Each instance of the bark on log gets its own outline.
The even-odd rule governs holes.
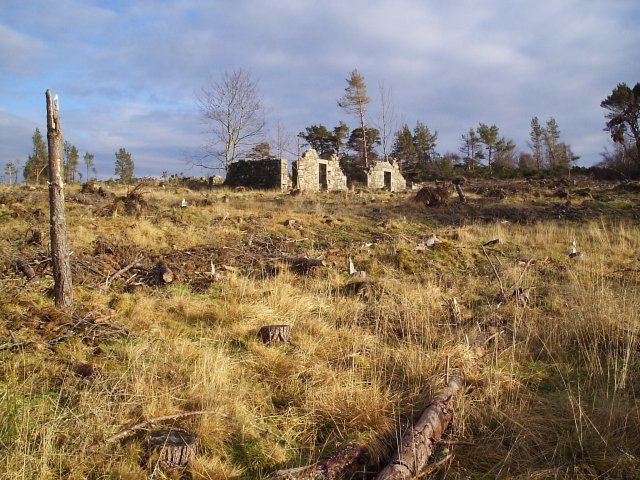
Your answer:
[[[158,282],[162,284],[167,284],[172,282],[174,277],[173,278],[173,273],[169,268],[164,261],[160,261],[156,266],[156,270]]]
[[[60,123],[59,109],[57,96],[52,100],[50,92],[48,89],[45,94],[47,107],[47,128],[49,171],[50,234],[52,263],[53,269],[55,306],[63,308],[71,308],[73,304],[72,283],[71,269],[67,247],[67,230],[65,217],[64,194],[64,185],[62,175],[62,160],[63,138]]]
[[[265,325],[260,328],[258,335],[262,342],[266,344],[271,345],[277,343],[285,343],[288,341],[290,330],[290,325]]]
[[[455,183],[454,186],[457,193],[461,202],[466,202],[466,197],[462,188],[460,184],[459,183]]]
[[[154,466],[158,466],[162,469],[175,469],[188,470],[190,466],[190,462],[195,455],[197,449],[199,444],[199,440],[197,436],[179,428],[168,428],[148,432],[147,438],[147,449],[145,461],[147,468]]]
[[[28,280],[29,280],[33,279],[36,275],[35,271],[33,269],[26,260],[21,259],[16,262],[16,264],[18,269],[24,274],[27,279]]]
[[[270,480],[349,480],[357,473],[363,471],[369,460],[369,454],[364,446],[348,445],[337,450],[328,456],[321,459],[317,462],[308,466],[277,471],[270,477]]]
[[[416,424],[405,433],[396,452],[389,463],[376,478],[380,480],[401,480],[413,478],[420,474],[428,465],[428,461],[434,450],[435,445],[453,417],[452,400],[463,387],[463,380],[459,377],[452,377],[445,388],[436,393],[431,402]]]

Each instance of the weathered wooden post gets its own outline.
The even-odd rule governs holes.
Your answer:
[[[58,99],[57,94],[53,100],[48,89],[46,93],[47,115],[47,129],[49,168],[50,235],[51,241],[51,251],[54,279],[55,306],[63,308],[71,308],[73,303],[71,268],[67,248],[67,232],[65,216],[62,165],[63,137],[60,122]]]

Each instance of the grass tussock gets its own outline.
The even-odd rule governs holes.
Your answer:
[[[7,246],[0,267],[0,479],[148,479],[149,472],[141,462],[145,451],[144,431],[114,444],[105,440],[127,426],[154,417],[192,411],[204,413],[165,423],[187,429],[200,437],[200,448],[192,464],[193,479],[264,479],[277,469],[305,465],[349,442],[368,446],[373,472],[386,462],[406,426],[417,418],[443,383],[447,363],[451,374],[463,374],[471,388],[457,402],[453,425],[446,434],[454,457],[435,474],[448,478],[634,478],[640,470],[639,349],[640,315],[640,227],[627,207],[637,205],[638,194],[591,186],[592,198],[577,201],[570,218],[559,218],[550,193],[512,190],[508,200],[488,200],[471,188],[469,205],[448,204],[428,209],[416,205],[409,194],[322,194],[291,197],[274,192],[193,191],[149,186],[141,191],[146,208],[138,212],[107,210],[128,192],[116,189],[103,196],[70,192],[67,212],[74,263],[75,313],[66,315],[53,309],[46,232],[42,245],[31,243],[33,229],[45,229],[46,191],[0,188],[1,241]],[[291,325],[289,343],[265,346],[256,335],[262,325]],[[177,274],[171,286],[147,282],[149,266],[162,257]],[[304,271],[285,265],[281,257],[323,258],[327,266]],[[36,268],[38,276],[27,283],[14,264],[24,258]],[[363,280],[348,277],[347,257],[367,274]],[[141,263],[111,281],[111,276],[138,255]],[[415,249],[433,235],[442,241],[427,249]],[[617,201],[598,205],[598,188]],[[573,239],[584,256],[569,258]],[[214,279],[209,272],[213,262],[222,276]],[[476,346],[485,346],[487,353],[479,360]],[[482,248],[483,244],[498,237],[503,242]],[[179,208],[184,197],[191,206]]]

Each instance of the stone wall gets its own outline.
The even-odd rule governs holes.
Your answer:
[[[367,175],[367,187],[373,189],[381,189],[386,188],[392,191],[405,191],[408,184],[400,172],[398,164],[394,161],[381,161],[375,163],[370,169]],[[387,178],[385,183],[385,173]]]
[[[290,187],[290,181],[288,171],[288,163],[286,159],[278,159],[268,158],[260,160],[241,160],[231,163],[229,166],[224,184],[228,186],[235,187],[241,186],[258,189],[273,189],[288,190]]]
[[[318,191],[325,190],[330,191],[343,190],[347,190],[347,180],[345,175],[340,167],[338,158],[335,154],[329,159],[323,159],[319,157],[314,149],[309,149],[293,164],[293,176],[295,188],[304,191]],[[326,170],[326,183],[321,181],[321,172]]]

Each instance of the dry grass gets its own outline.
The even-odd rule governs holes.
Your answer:
[[[454,459],[437,473],[448,478],[633,478],[640,470],[639,348],[640,316],[640,226],[624,210],[617,215],[570,221],[552,217],[531,222],[475,221],[491,211],[493,204],[465,206],[470,221],[442,221],[441,213],[456,210],[456,204],[426,211],[409,200],[411,196],[366,193],[365,197],[337,194],[291,197],[272,192],[196,192],[148,187],[144,195],[150,209],[136,215],[101,215],[110,198],[68,197],[68,218],[74,255],[90,264],[96,239],[109,239],[152,257],[174,258],[181,275],[175,285],[128,288],[123,277],[106,288],[106,271],[85,271],[75,286],[76,318],[93,318],[124,329],[106,330],[93,340],[81,331],[54,344],[46,343],[70,326],[70,319],[52,309],[47,263],[42,264],[39,277],[27,283],[15,269],[15,259],[46,259],[46,245],[29,245],[30,230],[45,229],[46,191],[0,188],[0,240],[5,245],[0,284],[0,479],[146,479],[147,471],[139,464],[145,443],[140,435],[113,445],[104,440],[127,425],[153,417],[194,410],[211,412],[175,422],[199,435],[202,446],[193,465],[194,478],[264,479],[276,469],[305,464],[347,442],[367,445],[374,470],[387,459],[404,427],[426,407],[433,392],[444,384],[444,364],[449,357],[452,373],[462,373],[475,388],[459,400],[449,438],[474,444],[453,446]],[[304,274],[269,259],[281,255],[323,257],[329,267]],[[291,324],[289,344],[264,346],[255,335],[260,325]],[[233,267],[220,283],[201,283],[212,257]],[[353,282],[346,273],[348,255],[368,274],[365,282]],[[501,301],[498,275],[507,294],[520,287],[530,299]],[[478,361],[473,342],[491,336],[488,355]],[[422,253],[413,248],[435,233],[443,242]],[[462,313],[462,323],[453,318],[446,303],[456,297]],[[573,238],[587,255],[576,260],[568,257]],[[79,375],[78,363],[93,364],[96,375]],[[500,237],[504,243],[481,250],[482,243]],[[509,204],[522,209],[530,192]],[[177,207],[183,197],[193,205],[185,210]],[[622,204],[637,205],[638,199],[630,195]]]

